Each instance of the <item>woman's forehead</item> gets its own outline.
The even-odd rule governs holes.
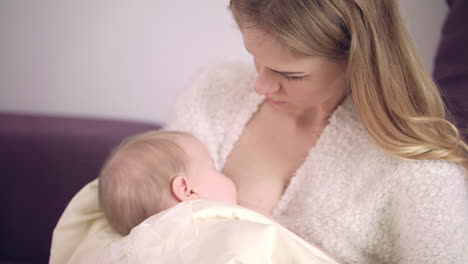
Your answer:
[[[275,38],[256,28],[248,28],[243,30],[243,38],[245,47],[250,54],[254,57],[255,61],[263,66],[267,67],[276,72],[300,72],[309,71],[321,65],[326,58],[315,56],[300,56],[294,53],[287,47]]]
[[[284,45],[274,37],[266,32],[256,28],[250,27],[252,28],[246,28],[242,30],[242,34],[244,45],[248,52],[252,53],[261,50],[273,51],[277,54],[283,57],[283,60],[293,56],[292,52]]]

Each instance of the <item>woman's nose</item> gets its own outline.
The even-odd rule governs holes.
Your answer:
[[[268,72],[268,69],[257,68],[258,77],[254,84],[254,88],[257,93],[257,94],[262,95],[268,94],[276,92],[279,88],[279,83],[276,79],[275,76],[272,76],[272,73]]]

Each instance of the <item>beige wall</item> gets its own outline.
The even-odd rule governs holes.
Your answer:
[[[441,28],[447,14],[448,8],[445,0],[399,0],[401,12],[418,52],[422,59],[424,64],[431,73],[433,69],[433,61],[440,36]]]
[[[230,59],[250,60],[242,45],[241,38],[226,8],[228,0],[166,1],[159,0],[145,1],[93,0],[71,1],[47,0],[2,0],[0,6],[0,110],[93,116],[158,121],[164,122],[178,92],[187,86],[196,69],[212,61]],[[432,70],[432,60],[443,19],[447,11],[443,0],[401,0],[403,14],[427,68]]]

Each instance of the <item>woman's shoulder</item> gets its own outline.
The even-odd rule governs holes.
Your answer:
[[[466,191],[468,175],[465,169],[458,165],[452,162],[444,160],[400,160],[395,163],[394,174],[401,186],[411,189],[414,188],[420,188],[421,190],[426,189],[426,190],[434,188],[438,190],[451,186],[463,187]]]
[[[363,173],[359,176],[355,176],[365,181],[370,181],[375,180],[387,186],[391,192],[398,193],[409,191],[414,193],[415,192],[435,191],[444,189],[447,190],[456,188],[459,193],[468,191],[468,178],[467,171],[460,166],[452,162],[444,160],[412,160],[400,158],[381,149],[365,132],[356,129],[362,133],[354,132],[350,132],[353,136],[354,141],[342,148],[352,148],[346,157],[348,166],[354,169],[350,171],[359,171]]]
[[[347,98],[332,117],[332,123],[331,130],[337,130],[328,132],[331,139],[327,141],[330,145],[339,145],[345,158],[349,160],[351,167],[356,166],[367,171],[376,173],[392,182],[404,185],[411,185],[420,183],[429,184],[440,181],[448,183],[453,182],[463,185],[468,178],[467,171],[455,163],[443,160],[416,160],[404,159],[392,154],[388,153],[381,148],[377,144],[367,132],[359,118],[351,98]],[[333,126],[334,122],[337,125]]]
[[[254,93],[251,88],[256,76],[254,69],[246,64],[238,62],[223,62],[221,63],[213,63],[201,68],[195,75],[191,82],[190,86],[179,95],[172,110],[172,114],[169,119],[169,125],[180,119],[179,116],[185,116],[186,118],[195,119],[211,117],[216,114],[219,115],[223,110],[230,111],[234,107],[239,107],[239,103],[251,99]]]
[[[401,188],[411,188],[412,186],[433,185],[449,185],[453,184],[458,185],[464,185],[468,179],[467,171],[461,166],[449,161],[437,159],[431,160],[413,160],[401,158],[395,155],[387,153],[374,144],[368,144],[375,146],[370,148],[366,156],[370,162],[371,160],[375,167],[379,167],[382,172]]]
[[[375,157],[372,161],[374,169],[373,172],[381,172],[376,175],[370,177],[379,181],[385,186],[389,198],[400,200],[409,200],[439,204],[443,201],[458,200],[468,205],[468,176],[466,171],[460,166],[452,162],[444,160],[415,160],[403,159],[381,151],[380,157]]]
[[[216,160],[217,150],[221,142],[226,131],[231,131],[235,123],[238,129],[241,123],[238,119],[246,119],[255,110],[257,105],[261,101],[261,97],[253,92],[252,86],[256,76],[255,70],[250,66],[236,62],[224,62],[208,65],[199,70],[189,87],[179,95],[172,110],[168,120],[167,129],[174,130],[184,131],[192,134],[201,140],[207,145],[210,152]],[[228,133],[234,135],[232,131]]]

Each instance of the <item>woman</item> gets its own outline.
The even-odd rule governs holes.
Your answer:
[[[239,66],[228,66],[206,71],[179,101],[170,128],[189,131],[206,142],[219,168],[237,183],[241,205],[270,213],[299,236],[325,249],[344,263],[468,263],[468,201],[465,181],[468,164],[468,147],[459,137],[457,129],[446,118],[445,109],[437,88],[419,62],[398,13],[397,2],[390,0],[294,0],[231,0],[230,8],[241,31],[246,49],[252,54],[257,75]]]
[[[468,204],[466,178],[468,166],[468,147],[459,137],[457,129],[446,119],[445,109],[436,86],[422,67],[411,45],[398,13],[396,1],[390,0],[231,0],[230,8],[241,31],[246,49],[252,54],[256,71],[240,65],[219,66],[203,72],[191,88],[180,97],[168,129],[185,131],[194,134],[206,144],[219,169],[237,184],[241,205],[269,213],[291,230],[311,243],[319,246],[344,263],[468,263]],[[86,254],[96,251],[96,246],[89,242],[86,246],[68,245]],[[66,212],[56,230],[76,224]],[[96,206],[97,200],[91,197],[84,207],[75,202],[79,208]],[[100,230],[107,224],[101,222],[93,229]],[[52,253],[60,241],[54,239]]]

